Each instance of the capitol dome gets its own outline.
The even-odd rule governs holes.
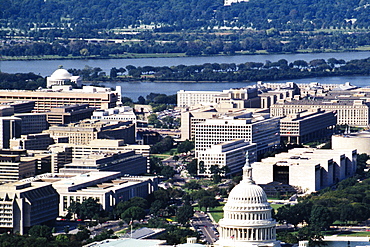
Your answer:
[[[51,78],[55,79],[59,79],[63,80],[65,79],[70,80],[72,76],[66,69],[61,68],[54,71],[54,72],[51,76]]]
[[[219,225],[220,239],[215,244],[215,246],[224,247],[238,246],[239,247],[255,247],[259,246],[270,247],[279,247],[280,243],[276,239],[276,222],[271,216],[272,209],[269,203],[268,203],[266,194],[260,186],[256,185],[252,179],[252,168],[249,163],[248,159],[248,155],[246,155],[246,163],[243,169],[243,180],[236,186],[232,190],[229,195],[228,200],[224,207],[224,218],[220,220]]]

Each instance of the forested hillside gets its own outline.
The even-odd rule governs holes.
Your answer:
[[[354,25],[361,28],[369,28],[370,0],[343,0],[339,1],[329,0],[252,0],[248,2],[235,4],[231,6],[223,6],[223,0],[108,0],[0,0],[0,16],[3,26],[16,27],[26,30],[30,28],[47,26],[64,27],[64,31],[71,29],[107,29],[127,27],[131,25],[155,23],[180,29],[220,26],[239,26],[252,27],[257,29],[280,28],[278,29],[311,30],[315,28],[327,28],[332,27],[339,28]]]

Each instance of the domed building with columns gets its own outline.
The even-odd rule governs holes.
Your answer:
[[[252,168],[249,163],[248,153],[246,156],[246,163],[243,169],[243,179],[238,185],[233,188],[229,195],[228,200],[224,208],[224,218],[219,221],[219,231],[220,235],[219,239],[214,245],[218,247],[280,247],[280,242],[276,240],[276,222],[272,217],[272,209],[269,203],[268,203],[266,194],[260,186],[256,185],[252,178]]]
[[[54,72],[51,76],[47,77],[47,88],[51,88],[52,86],[56,86],[67,85],[76,84],[77,87],[81,87],[82,83],[82,78],[79,76],[72,76],[67,70],[60,67],[60,68],[55,71]]]

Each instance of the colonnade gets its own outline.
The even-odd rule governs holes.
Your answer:
[[[224,217],[225,219],[242,220],[271,220],[271,214],[269,210],[268,212],[256,213],[247,213],[243,212],[239,213],[233,212],[225,212],[225,216]]]
[[[276,230],[275,225],[274,227],[260,228],[235,228],[221,227],[220,230],[220,239],[233,239],[237,241],[260,241],[275,240],[276,238]]]

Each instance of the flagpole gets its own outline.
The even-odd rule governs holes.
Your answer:
[[[132,222],[132,218],[130,222],[131,229],[130,233],[131,237],[132,240],[132,224],[133,226]]]

